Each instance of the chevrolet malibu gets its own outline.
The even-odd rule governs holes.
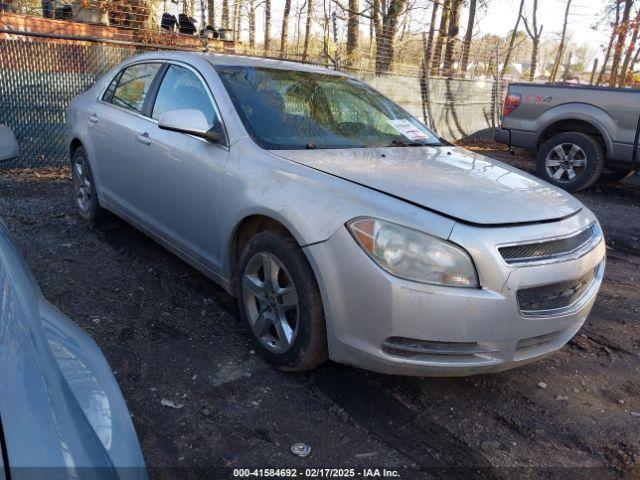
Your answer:
[[[68,108],[67,129],[77,207],[82,218],[95,222],[107,209],[128,221],[216,281],[238,299],[241,317],[263,357],[283,370],[308,370],[329,359],[379,372],[420,375],[463,375],[511,368],[556,351],[579,330],[592,307],[603,276],[605,253],[602,231],[594,214],[570,195],[519,170],[444,142],[399,106],[357,79],[331,70],[280,61],[233,56],[159,52],[133,57],[110,71],[91,88],[73,100]]]

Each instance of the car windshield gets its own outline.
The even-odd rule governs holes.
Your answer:
[[[442,145],[438,137],[412,116],[390,100],[360,81],[345,76],[279,69],[239,66],[216,66],[217,70],[245,126],[256,142],[264,148],[276,150],[284,149],[343,148],[366,147]]]

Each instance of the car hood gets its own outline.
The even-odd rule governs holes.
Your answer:
[[[486,225],[513,224],[556,220],[572,215],[582,208],[581,203],[569,194],[522,171],[500,162],[458,147],[410,147],[300,150],[285,150],[271,151],[276,155],[312,168],[379,191],[467,223]]]

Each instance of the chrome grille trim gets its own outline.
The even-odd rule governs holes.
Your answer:
[[[454,342],[432,341],[413,339],[401,337],[388,337],[382,344],[383,348],[391,353],[396,355],[405,353],[408,354],[449,355],[462,356],[473,356],[481,354],[493,353],[498,352],[498,349],[475,342]]]
[[[554,263],[552,262],[564,261],[581,257],[588,252],[598,244],[602,238],[602,231],[596,222],[580,232],[561,237],[557,237],[550,239],[499,246],[498,249],[500,254],[506,263],[510,265],[535,264]]]
[[[545,285],[519,289],[516,294],[519,308],[522,315],[526,317],[551,317],[571,314],[583,307],[597,292],[604,273],[604,261],[594,269],[579,279]]]

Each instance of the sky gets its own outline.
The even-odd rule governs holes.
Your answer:
[[[579,45],[586,44],[595,49],[600,50],[601,45],[607,46],[610,33],[609,26],[603,22],[596,31],[592,28],[602,17],[605,2],[601,0],[572,0],[567,31],[573,42]],[[488,7],[480,14],[477,24],[481,33],[491,33],[505,36],[514,26],[519,6],[519,0],[490,0]],[[538,24],[543,26],[543,37],[548,37],[550,33],[558,39],[562,30],[566,1],[562,0],[539,0],[538,19]],[[525,12],[529,13],[532,5],[532,0],[525,0]],[[518,29],[524,30],[522,22]]]

